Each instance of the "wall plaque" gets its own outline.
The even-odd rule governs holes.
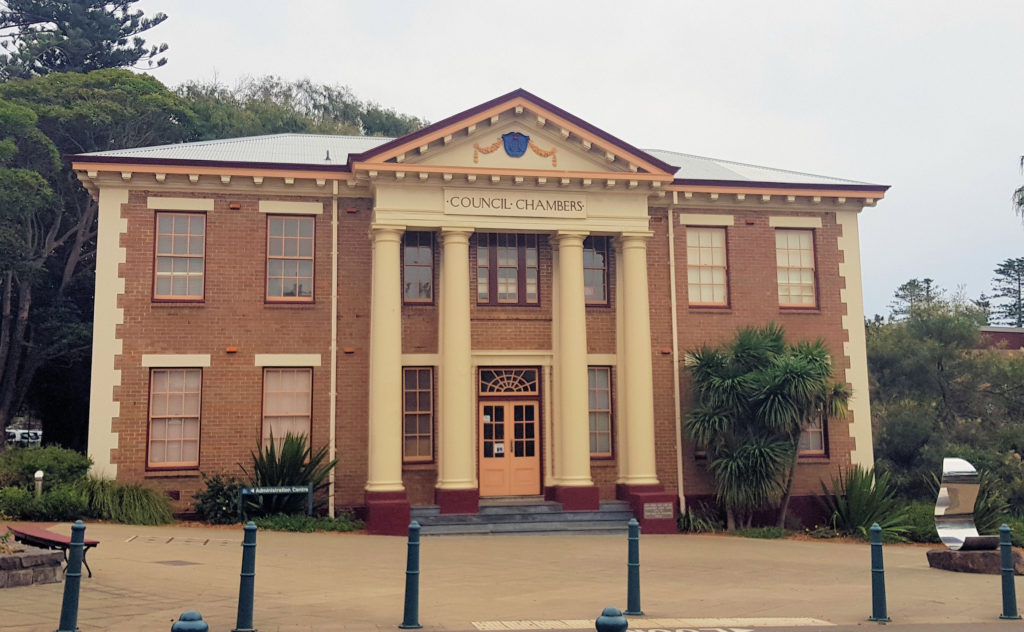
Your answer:
[[[444,214],[463,215],[535,217],[556,218],[574,218],[583,219],[587,217],[586,198],[585,194],[523,191],[492,191],[477,189],[444,189]]]
[[[659,502],[657,503],[643,503],[643,513],[644,519],[673,519],[673,502]]]

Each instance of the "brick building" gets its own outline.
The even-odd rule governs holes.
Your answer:
[[[235,473],[259,441],[299,431],[340,459],[330,484],[329,506],[364,510],[371,532],[402,533],[412,506],[437,504],[443,513],[475,513],[484,498],[545,496],[572,510],[595,508],[601,499],[626,499],[648,532],[675,529],[668,507],[713,493],[710,478],[681,431],[690,394],[681,359],[690,348],[727,341],[740,326],[779,322],[791,338],[824,337],[855,396],[848,417],[805,434],[796,494],[807,496],[842,465],[873,462],[867,391],[857,214],[883,197],[887,187],[635,147],[520,89],[398,139],[288,134],[92,153],[74,157],[75,171],[100,205],[89,448],[97,473],[160,488],[186,506],[205,473]]]

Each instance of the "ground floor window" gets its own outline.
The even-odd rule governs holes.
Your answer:
[[[405,367],[403,373],[403,462],[426,462],[432,460],[433,394],[433,369],[428,367]]]
[[[265,446],[272,437],[276,445],[280,447],[286,435],[291,434],[305,437],[309,440],[311,433],[311,388],[312,368],[267,368],[264,372],[262,437]]]
[[[821,419],[817,419],[808,426],[803,429],[799,437],[798,452],[801,456],[817,456],[825,455],[825,430],[824,425]]]
[[[159,468],[176,468],[199,467],[200,412],[202,373],[201,369],[152,369],[150,384],[150,420],[147,465]]]
[[[589,367],[588,373],[590,452],[592,457],[612,457],[612,414],[611,391],[611,367]]]

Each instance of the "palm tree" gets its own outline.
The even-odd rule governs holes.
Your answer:
[[[705,348],[690,353],[684,358],[694,380],[696,404],[686,423],[687,434],[698,448],[707,452],[709,470],[715,479],[716,497],[725,509],[729,528],[734,528],[738,522],[749,526],[754,512],[779,504],[778,526],[784,526],[798,462],[798,446],[801,433],[819,418],[823,421],[842,416],[851,393],[847,385],[832,381],[831,356],[822,340],[786,345],[782,328],[771,322],[766,327],[741,329],[733,341],[721,349]]]

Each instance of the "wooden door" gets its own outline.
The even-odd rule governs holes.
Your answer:
[[[540,467],[538,401],[514,401],[494,402],[486,401],[480,403],[480,496],[493,496],[535,495],[540,493]]]

